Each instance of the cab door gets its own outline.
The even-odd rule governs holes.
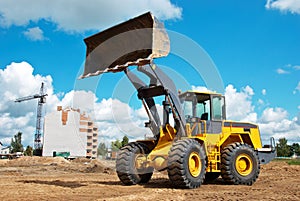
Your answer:
[[[216,95],[211,95],[211,120],[210,125],[207,132],[210,133],[221,133],[222,131],[222,121],[227,119],[226,118],[225,105],[225,100],[224,96]]]

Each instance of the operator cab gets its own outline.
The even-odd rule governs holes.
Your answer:
[[[197,123],[204,124],[199,128],[194,130],[192,134],[203,133],[220,133],[222,126],[222,120],[226,120],[225,101],[225,97],[220,94],[213,93],[207,92],[188,91],[179,95],[182,105],[184,112],[186,123],[190,123],[193,128],[193,124]]]

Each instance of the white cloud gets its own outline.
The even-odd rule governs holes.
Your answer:
[[[25,141],[29,136],[32,138],[28,139],[33,141],[33,139],[34,127],[30,126],[30,123],[31,119],[35,118],[35,116],[33,112],[29,112],[31,113],[28,113],[23,116],[16,117],[12,117],[9,113],[4,113],[0,114],[0,127],[2,131],[1,134],[1,142],[6,145],[9,145],[14,134],[15,134],[19,131],[21,131],[24,133],[29,133],[27,134],[29,135],[23,135],[23,141],[25,136]]]
[[[295,93],[300,92],[300,81],[299,81],[294,91],[293,90],[293,94],[297,94]]]
[[[254,107],[252,104],[252,97],[254,93],[253,89],[249,86],[244,87],[241,92],[238,92],[236,88],[235,89],[233,85],[228,85],[225,90],[227,113],[227,118],[229,119],[243,121],[252,121],[256,122],[257,118],[257,114],[254,111]]]
[[[261,116],[258,115],[253,104],[253,98],[254,94],[253,89],[249,86],[247,86],[240,91],[239,91],[232,85],[228,85],[225,90],[227,115],[227,119],[230,119],[238,121],[247,121],[258,124],[260,129],[261,137],[263,143],[268,143],[270,137],[274,137],[276,141],[277,140],[283,137],[287,138],[289,143],[300,143],[300,132],[299,134],[300,126],[300,121],[299,123],[300,116],[300,112],[297,117],[296,117],[291,120],[288,117],[288,112],[282,108],[267,108],[263,111]],[[258,103],[263,103],[263,101],[258,100]]]
[[[294,65],[288,64],[286,65],[281,68],[276,69],[277,74],[289,74],[294,72],[300,70],[300,65]]]
[[[296,116],[295,121],[299,126],[300,124],[300,112],[299,111],[297,118]]]
[[[290,72],[285,70],[281,68],[279,68],[275,71],[279,74],[289,74]]]
[[[25,61],[20,63],[13,63],[0,70],[0,93],[3,94],[2,99],[0,99],[0,141],[9,146],[11,138],[20,130],[23,134],[23,145],[32,144],[35,130],[36,116],[37,100],[32,100],[16,103],[13,101],[17,98],[35,94],[39,92],[41,82],[45,83],[46,94],[48,94],[45,108],[46,114],[54,111],[58,105],[65,107],[72,107],[89,113],[95,120],[99,127],[99,134],[109,140],[120,139],[126,134],[132,139],[143,139],[144,135],[151,133],[149,129],[144,128],[144,123],[148,118],[143,107],[135,110],[127,104],[115,99],[104,99],[99,102],[94,93],[90,91],[71,91],[64,94],[61,101],[58,97],[63,95],[61,93],[55,94],[54,95],[51,76],[34,75],[32,66]],[[158,105],[159,112],[162,113],[162,106]]]
[[[22,111],[24,115],[29,112],[35,111],[37,102],[33,100],[20,103],[15,103],[14,100],[18,98],[35,94],[39,92],[42,81],[44,83],[47,95],[47,109],[53,108],[53,103],[58,101],[57,97],[53,95],[52,77],[48,75],[46,76],[37,75],[33,75],[33,67],[26,62],[16,63],[13,62],[4,69],[0,69],[0,86],[1,84],[0,92],[2,95],[0,102],[0,112],[5,113],[9,111],[11,115],[15,116],[21,115]]]
[[[42,31],[39,27],[34,27],[32,28],[28,28],[24,33],[23,31],[24,36],[30,40],[35,41],[42,41],[47,39],[44,35],[43,29]]]
[[[142,107],[140,108],[135,111],[138,118],[146,120],[148,119],[148,116],[145,109],[143,108],[145,107]]]
[[[103,99],[99,104],[98,102],[95,106],[95,116],[96,120],[105,121],[113,121],[118,123],[122,123],[130,121],[132,119],[134,111],[127,103],[124,103],[117,99],[113,99],[109,98],[111,99]]]
[[[282,12],[290,12],[294,14],[300,14],[300,1],[298,0],[267,0],[267,2],[265,6],[268,9],[277,9],[281,11]]]
[[[151,136],[151,130],[144,127],[144,122],[149,121],[144,108],[134,109],[127,104],[117,99],[103,99],[99,101],[93,92],[88,91],[72,91],[68,92],[63,95],[60,93],[54,95],[51,76],[34,75],[32,66],[26,62],[12,63],[5,68],[0,70],[0,92],[3,96],[0,100],[0,140],[5,144],[9,144],[12,136],[19,131],[23,132],[23,145],[33,144],[33,138],[35,127],[37,100],[32,100],[19,103],[14,102],[15,98],[36,94],[39,90],[41,82],[45,82],[45,87],[48,94],[45,106],[47,114],[56,109],[56,106],[61,105],[64,107],[71,106],[74,108],[89,111],[93,111],[92,116],[95,120],[99,128],[99,134],[101,138],[111,140],[120,139],[125,135],[129,136],[131,140],[138,139],[143,139],[144,135]],[[277,139],[280,137],[286,137],[291,142],[300,142],[299,136],[300,124],[300,114],[292,120],[288,119],[288,112],[282,108],[268,108],[264,110],[261,117],[254,111],[253,98],[255,94],[253,89],[249,86],[244,87],[239,91],[232,85],[228,85],[225,92],[228,118],[239,121],[248,121],[259,124],[262,135],[262,138],[265,142],[269,137],[273,136]],[[157,105],[160,117],[162,113],[162,105]],[[205,88],[194,87],[194,89],[203,89]],[[57,96],[63,96],[61,100]]]
[[[270,136],[274,137],[277,141],[280,138],[284,138],[288,139],[288,143],[300,143],[300,132],[299,134],[300,126],[300,113],[295,117],[291,119],[291,120],[287,118],[288,114],[284,109],[280,108],[267,108],[263,113],[261,120],[259,123],[261,133],[265,135],[264,136],[263,140],[267,140]]]
[[[254,93],[253,89],[249,86],[247,85],[244,89],[243,87],[243,91],[247,93],[248,95],[253,96],[254,94]]]
[[[172,4],[170,0],[128,0],[120,2],[121,1],[115,0],[105,1],[91,0],[87,2],[80,0],[68,0],[64,1],[58,0],[47,1],[31,0],[16,1],[0,1],[0,25],[8,27],[12,25],[23,26],[33,22],[36,23],[41,20],[44,20],[52,22],[56,24],[58,28],[67,31],[71,31],[80,32],[88,30],[97,30],[105,28],[148,11],[152,11],[157,17],[163,20],[170,19],[181,19],[182,9],[176,5]]]
[[[262,123],[273,122],[279,122],[286,118],[287,118],[288,114],[288,112],[282,108],[267,108],[263,111],[262,115],[261,120]]]
[[[267,92],[266,89],[263,89],[262,91],[262,95],[266,95]]]
[[[104,99],[100,102],[95,104],[95,111],[94,109],[95,116],[95,120],[99,127],[99,135],[104,138],[112,140],[117,139],[121,139],[125,134],[131,139],[143,139],[145,134],[151,133],[151,131],[144,127],[144,123],[149,120],[143,107],[136,110],[132,109],[127,103],[124,103],[119,100],[109,98],[111,99]]]
[[[191,89],[192,87],[192,90],[202,92],[213,92],[211,91],[208,89],[206,88],[208,87],[202,86],[196,86],[192,85]]]
[[[259,125],[262,136],[262,140],[266,141],[270,138],[268,137],[274,137],[276,141],[277,140],[280,138],[284,138],[288,139],[288,143],[299,143],[300,141],[300,136],[299,131],[300,127],[295,121],[286,119],[284,119],[280,122],[277,122],[261,123]]]
[[[63,108],[70,106],[71,106],[75,109],[79,109],[85,112],[91,113],[90,112],[94,111],[95,104],[98,99],[97,98],[93,92],[89,91],[80,90],[76,91],[72,90],[64,95],[60,103]]]
[[[46,111],[50,111],[54,109],[59,100],[53,93],[52,78],[49,76],[33,75],[33,67],[26,62],[19,63],[12,63],[5,68],[0,70],[0,94],[2,94],[0,101],[0,142],[1,140],[5,143],[10,143],[10,138],[19,131],[23,132],[23,142],[32,144],[35,127],[37,100],[31,100],[18,103],[13,101],[17,98],[37,94],[40,89],[41,83],[44,82],[47,95],[47,103],[44,108]]]
[[[259,99],[258,102],[259,105],[264,105],[264,101],[261,99]]]

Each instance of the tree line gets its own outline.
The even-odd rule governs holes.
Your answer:
[[[117,151],[122,147],[129,143],[129,138],[125,135],[122,140],[121,142],[118,138],[116,141],[112,141],[110,146],[112,151]],[[100,142],[102,143],[99,143],[98,148],[98,156],[102,156],[105,157],[108,151],[108,147],[106,146],[104,142]]]
[[[299,143],[293,143],[292,145],[288,145],[288,140],[285,138],[280,138],[277,143],[276,146],[277,156],[280,157],[290,157],[294,155],[295,154],[300,157],[300,147]],[[32,156],[34,151],[32,147],[28,145],[25,150],[22,144],[22,132],[17,132],[19,133],[15,134],[11,140],[10,149],[10,153],[23,152],[24,155],[28,156]],[[129,138],[125,135],[121,141],[117,139],[116,141],[112,141],[111,144],[111,150],[113,151],[117,151],[122,147],[129,143]],[[104,144],[106,143],[101,142],[98,146],[98,155],[102,156],[106,156],[108,149],[108,147]]]
[[[276,145],[277,156],[280,157],[290,157],[294,155],[295,154],[298,156],[300,156],[300,147],[299,143],[293,143],[292,145],[288,145],[288,142],[286,138],[280,138],[278,141],[278,143]],[[117,151],[122,147],[127,144],[129,140],[127,136],[124,136],[122,140],[123,141],[118,140],[111,142],[111,147],[112,151]],[[103,142],[99,144],[98,151],[98,155],[105,156],[107,153],[107,148],[105,144]]]
[[[28,145],[24,151],[24,148],[22,142],[22,132],[18,132],[18,133],[14,135],[11,139],[10,149],[10,153],[22,152],[25,156],[33,156],[34,151],[32,147]],[[122,140],[123,141],[118,140],[114,141],[111,142],[111,150],[113,151],[117,151],[122,147],[129,143],[129,138],[126,136],[124,136]],[[106,156],[108,149],[108,147],[106,147],[105,143],[100,143],[98,147],[98,155],[105,156]]]
[[[276,145],[277,156],[280,157],[290,157],[294,155],[294,153],[298,156],[300,156],[300,147],[299,143],[293,143],[292,145],[288,145],[287,140],[286,138],[280,138],[277,144]]]
[[[32,147],[28,145],[24,151],[24,148],[22,144],[22,132],[17,132],[19,133],[15,134],[13,138],[11,138],[10,151],[10,153],[22,152],[25,156],[32,156],[34,151]]]

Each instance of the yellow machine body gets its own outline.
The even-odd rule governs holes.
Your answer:
[[[187,136],[181,137],[181,139],[190,138],[196,139],[199,143],[203,145],[206,153],[207,167],[206,172],[221,172],[221,150],[228,145],[232,143],[238,142],[247,144],[253,147],[254,151],[262,148],[262,144],[258,125],[246,122],[241,122],[225,120],[214,121],[221,124],[221,128],[220,132],[216,133],[209,132],[207,128],[209,123],[212,121],[206,120],[200,120],[199,122],[191,124],[187,123],[185,127]],[[148,140],[138,141],[147,144],[152,150],[144,161],[140,165],[145,167],[150,166],[154,167],[157,171],[165,170],[167,166],[168,155],[174,141],[179,138],[176,135],[176,131],[171,125],[167,124],[165,128],[161,127],[160,130],[160,136],[158,142],[156,143],[152,140]],[[205,93],[194,91],[189,91],[189,93],[200,94],[204,94],[218,96],[222,97],[222,95],[213,93]],[[194,130],[203,131],[195,133]]]
[[[167,56],[170,50],[170,43],[168,35],[162,23],[157,20],[152,14],[148,12],[89,37],[84,40],[87,46],[85,66],[81,79],[109,72],[123,72],[135,88],[137,92],[137,97],[141,100],[149,119],[145,124],[151,131],[154,139],[132,142],[121,148],[118,154],[116,164],[116,171],[120,180],[127,185],[146,183],[150,180],[154,169],[160,171],[167,170],[170,181],[177,187],[188,188],[197,188],[205,181],[217,178],[220,174],[227,183],[250,185],[255,182],[260,170],[260,165],[270,162],[276,156],[274,138],[270,145],[262,147],[259,129],[257,125],[251,123],[230,121],[226,119],[226,112],[225,97],[220,94],[194,91],[189,91],[179,94],[174,80],[154,64],[154,59]],[[162,105],[163,109],[163,116],[159,111],[156,97],[163,97]],[[137,67],[137,71],[132,70],[133,65]],[[169,122],[171,117],[175,125]]]

